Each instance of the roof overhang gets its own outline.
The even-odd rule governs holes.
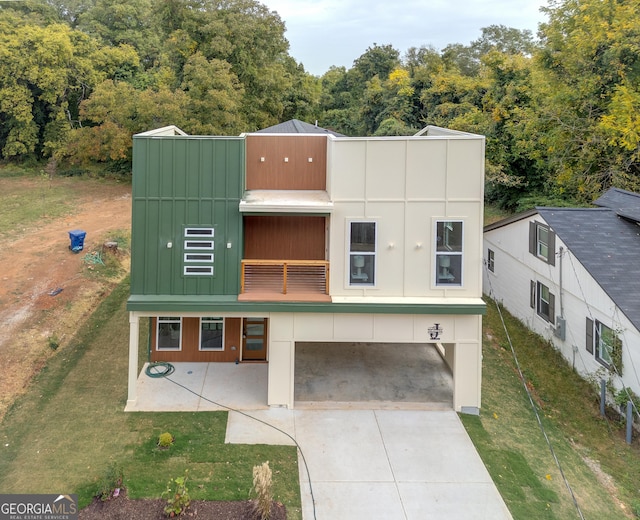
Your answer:
[[[239,212],[246,214],[278,213],[313,214],[325,215],[331,213],[333,209],[333,202],[331,201],[327,192],[323,190],[247,190],[244,194],[242,199],[239,204]]]

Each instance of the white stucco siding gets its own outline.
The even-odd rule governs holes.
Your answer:
[[[330,217],[329,254],[331,264],[330,295],[343,297],[378,296],[478,297],[482,294],[481,249],[483,197],[484,140],[472,136],[467,139],[424,138],[364,139],[358,138],[329,141],[329,159],[328,174],[333,210]],[[463,262],[463,287],[435,286],[435,230],[436,220],[461,220],[464,224]],[[376,222],[377,240],[375,286],[349,286],[348,277],[349,221],[371,220]]]
[[[596,320],[617,331],[623,343],[623,360],[624,370],[621,378],[613,377],[614,385],[618,388],[627,386],[640,395],[640,333],[617,307],[613,301],[570,251],[560,237],[556,237],[556,266],[551,266],[530,254],[528,248],[529,221],[534,220],[545,222],[537,215],[487,232],[484,237],[484,254],[486,262],[488,248],[494,251],[494,272],[484,269],[484,292],[502,303],[508,311],[534,331],[550,341],[579,373],[586,377],[594,377],[608,373],[594,355],[586,350],[586,318]],[[560,316],[562,310],[566,321],[566,335],[564,341],[554,335],[555,325],[538,316],[536,309],[530,306],[530,281],[540,282],[546,285],[555,297],[555,315]],[[560,289],[560,272],[562,268],[562,295]]]

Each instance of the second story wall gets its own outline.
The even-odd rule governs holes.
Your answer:
[[[298,135],[254,135],[246,136],[247,156],[246,190],[326,190],[326,168],[327,140],[326,136]]]
[[[329,141],[329,191],[334,207],[330,220],[331,295],[343,297],[480,297],[482,293],[482,241],[484,158],[484,139],[480,136],[460,134],[454,137],[343,138]]]
[[[206,138],[179,136],[161,137],[135,136],[133,148],[133,187],[131,295],[237,295],[239,288],[239,267],[242,250],[241,237],[241,221],[237,206],[242,195],[244,172],[244,138]]]

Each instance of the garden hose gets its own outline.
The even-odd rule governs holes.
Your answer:
[[[166,377],[170,375],[175,371],[175,367],[171,363],[165,362],[156,362],[148,364],[145,370],[146,375],[152,378],[157,378]]]

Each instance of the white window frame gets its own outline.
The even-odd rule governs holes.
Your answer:
[[[215,236],[215,229],[211,227],[186,227],[184,233],[184,238],[209,238],[213,239]]]
[[[488,248],[487,257],[487,266],[489,271],[493,273],[495,273],[495,253],[492,249]]]
[[[182,336],[183,330],[182,321],[182,317],[170,316],[158,316],[156,319],[156,340],[155,345],[156,351],[161,352],[182,351]],[[168,324],[175,323],[179,323],[179,338],[178,347],[160,347],[159,343],[160,333],[160,325],[163,323]]]
[[[603,327],[611,332],[611,337],[615,339],[617,336],[614,330],[598,320],[595,320],[594,352],[596,360],[607,368],[611,368],[612,362],[611,356],[612,356],[614,345],[607,345],[607,343],[602,340]],[[603,357],[601,353],[603,350],[607,351],[606,347],[610,347],[607,353],[607,357]]]
[[[538,257],[548,262],[549,258],[549,239],[550,229],[546,226],[541,225],[537,224],[536,227],[536,253]],[[541,231],[544,231],[546,234],[546,241],[541,238]],[[545,252],[541,251],[544,247]]]
[[[210,250],[214,250],[214,240],[200,240],[184,239],[184,251]]]
[[[433,249],[434,255],[434,268],[433,272],[434,278],[434,286],[452,288],[461,288],[464,284],[464,235],[465,229],[464,220],[460,219],[436,219],[434,225],[434,237],[433,235],[434,245]],[[453,224],[459,223],[461,226],[461,238],[460,251],[438,251],[438,227],[440,223],[444,225],[448,223]],[[460,256],[460,279],[459,283],[449,283],[439,282],[439,279],[443,276],[437,272],[440,266],[439,257],[443,257]]]
[[[214,265],[185,265],[183,273],[186,276],[214,276]]]
[[[537,315],[548,322],[553,323],[554,321],[554,317],[550,316],[551,310],[551,292],[548,286],[538,281],[536,283],[536,311]],[[548,311],[546,315],[541,311],[542,303],[546,304]],[[547,301],[543,297],[543,289],[547,289],[546,290],[549,295]]]
[[[201,262],[214,263],[214,253],[194,252],[189,253],[184,253],[184,263],[197,263]],[[194,258],[197,256],[202,258]]]
[[[347,267],[346,271],[347,287],[352,288],[375,287],[377,282],[377,252],[378,224],[377,220],[369,219],[351,219],[347,221]],[[374,252],[355,251],[351,251],[351,240],[352,224],[374,224]],[[358,256],[373,256],[373,282],[357,283],[352,282],[351,266],[352,258]]]
[[[200,317],[199,328],[199,350],[205,352],[221,352],[225,350],[225,329],[224,318],[220,317]],[[202,346],[202,328],[203,322],[222,323],[222,331],[221,346],[218,348],[206,348]]]

